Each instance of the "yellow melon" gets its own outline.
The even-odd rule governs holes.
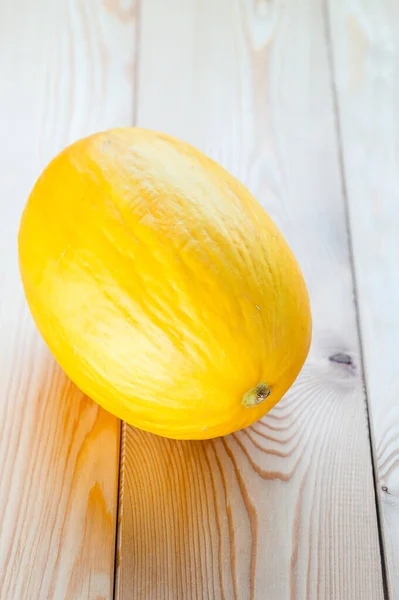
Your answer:
[[[227,434],[257,421],[282,397],[297,376],[308,353],[311,336],[311,319],[307,290],[295,258],[276,226],[244,186],[216,163],[191,146],[166,135],[135,128],[109,130],[81,140],[68,147],[51,162],[36,183],[22,217],[19,235],[20,268],[27,300],[39,330],[62,368],[83,391],[113,414],[138,427],[170,438],[201,439]]]

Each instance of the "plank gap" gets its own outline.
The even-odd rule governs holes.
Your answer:
[[[114,600],[117,594],[119,566],[121,557],[119,545],[120,543],[120,532],[122,519],[121,518],[123,511],[123,495],[124,485],[126,450],[126,435],[127,425],[124,421],[120,421],[120,439],[118,467],[118,483],[117,500],[116,519],[115,542],[114,567],[113,596]]]
[[[132,125],[135,126],[137,125],[138,115],[138,104],[139,92],[138,88],[139,84],[139,79],[140,59],[141,55],[140,51],[141,43],[141,0],[136,0],[135,11],[135,39],[134,37],[135,45],[135,61],[133,74],[134,82],[133,104],[132,117]]]
[[[119,566],[121,557],[120,548],[119,549],[122,524],[121,516],[123,512],[124,469],[126,454],[126,447],[127,423],[120,420],[120,431],[118,469],[118,480],[117,497],[116,518],[115,541],[114,566],[113,595],[113,599],[117,598]],[[134,41],[134,52],[133,85],[132,126],[136,126],[137,122],[138,102],[138,89],[139,79],[140,57],[141,25],[140,15],[141,13],[141,0],[136,0],[134,12],[135,16]]]

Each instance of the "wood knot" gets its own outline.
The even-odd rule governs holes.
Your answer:
[[[330,356],[329,359],[332,362],[339,363],[337,364],[342,364],[353,367],[354,365],[352,357],[349,354],[345,353],[338,352]]]

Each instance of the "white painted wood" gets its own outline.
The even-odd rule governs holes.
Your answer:
[[[393,597],[399,598],[399,373],[397,357],[399,346],[399,64],[399,3],[394,0],[329,0],[329,17],[333,50],[334,76],[337,92],[339,119],[342,138],[343,166],[346,180],[360,316],[369,404],[376,457],[379,495],[382,503],[383,526],[388,563],[389,576]]]
[[[8,0],[0,3],[0,182],[0,596],[2,600],[111,598],[113,585],[119,432],[119,422],[85,397],[66,378],[50,357],[35,329],[24,302],[17,265],[17,232],[20,215],[29,192],[45,163],[67,143],[90,132],[111,126],[131,124],[133,107],[134,1],[124,3],[69,0]]]
[[[383,596],[371,460],[359,358],[353,292],[338,155],[323,8],[321,0],[252,1],[248,0],[143,0],[141,7],[138,125],[168,132],[195,144],[214,157],[246,183],[282,229],[299,260],[310,288],[314,320],[314,340],[308,363],[293,390],[266,418],[247,430],[225,438],[201,443],[167,441],[127,428],[123,444],[117,596],[121,599],[205,598],[291,600],[380,600]]]

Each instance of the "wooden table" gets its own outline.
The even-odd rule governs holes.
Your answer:
[[[7,600],[119,599],[334,600],[376,600],[399,597],[399,282],[399,2],[395,0],[4,0],[0,1],[0,184],[0,599]],[[21,210],[32,186],[46,162],[70,141],[103,128],[133,124],[164,131],[189,141],[217,159],[248,186],[281,228],[300,262],[310,290],[314,321],[314,339],[308,362],[292,390],[265,419],[236,435],[205,442],[173,442],[122,425],[81,393],[56,366],[35,329],[24,301],[17,267],[16,236]]]

